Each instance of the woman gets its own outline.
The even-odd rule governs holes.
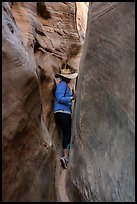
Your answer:
[[[61,129],[63,133],[63,140],[62,144],[63,148],[63,156],[60,160],[63,167],[66,168],[68,163],[70,146],[71,136],[71,122],[72,104],[72,100],[76,99],[75,98],[75,94],[72,95],[72,93],[68,85],[71,79],[75,79],[76,78],[78,74],[76,73],[70,73],[72,72],[68,69],[62,69],[60,74],[56,75],[57,78],[57,76],[61,78],[61,80],[57,86],[55,94],[54,112],[55,118],[57,123]]]

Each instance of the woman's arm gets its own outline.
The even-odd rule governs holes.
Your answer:
[[[67,89],[67,84],[63,81],[62,83],[61,81],[57,87],[56,92],[55,96],[56,94],[56,99],[57,99],[59,103],[67,104],[71,103],[72,97],[73,96],[68,97],[65,97],[66,87]]]

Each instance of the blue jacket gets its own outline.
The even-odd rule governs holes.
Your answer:
[[[56,88],[55,96],[54,111],[54,112],[60,110],[62,110],[67,111],[71,113],[72,111],[72,103],[71,101],[72,95],[71,91],[66,82],[62,80],[63,81],[60,81]]]

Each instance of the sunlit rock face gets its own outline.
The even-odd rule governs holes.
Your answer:
[[[62,3],[64,2],[8,2],[10,3],[3,2],[2,7],[2,78],[2,111],[2,138],[3,146],[2,153],[3,161],[2,165],[3,187],[3,201],[7,201],[16,202],[57,201],[56,190],[56,164],[57,156],[60,150],[59,145],[61,146],[61,138],[59,138],[58,131],[54,120],[53,109],[53,98],[52,94],[54,74],[59,71],[64,63],[74,71],[78,71],[82,45],[78,31],[76,21],[76,4],[73,2]]]
[[[85,37],[87,25],[87,17],[89,2],[76,2],[76,24],[80,40],[81,43],[84,44]]]
[[[67,191],[72,202],[78,201],[109,202],[131,202],[135,201],[135,61],[135,3],[131,2],[108,2],[96,3],[90,3],[86,39],[84,50],[80,65],[79,77],[77,91],[77,97],[73,120],[72,137],[72,145],[69,165],[67,175]]]

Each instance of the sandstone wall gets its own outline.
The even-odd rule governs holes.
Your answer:
[[[88,18],[86,41],[84,47],[83,56],[81,60],[77,92],[77,97],[73,121],[72,136],[72,146],[69,167],[67,174],[67,191],[70,198],[73,202],[77,201],[106,202],[135,202],[135,2],[108,2],[97,3],[90,3]]]
[[[53,108],[53,98],[52,94],[54,74],[58,72],[64,63],[72,69],[78,70],[81,51],[81,44],[76,22],[76,4],[72,2],[9,2],[9,3],[3,2],[2,5],[2,78],[2,130],[2,155],[3,163],[2,161],[3,201],[14,202],[53,201],[57,201],[56,182],[58,178],[59,170],[57,171],[56,166],[59,162],[59,154],[61,150],[61,139],[58,134],[58,130],[54,121]]]

